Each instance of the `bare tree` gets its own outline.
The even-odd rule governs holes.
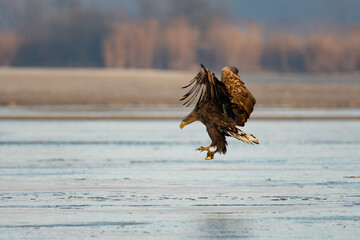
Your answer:
[[[338,66],[339,66],[338,62],[340,58],[342,51],[341,42],[335,34],[336,33],[325,33],[321,34],[317,34],[311,35],[307,41],[305,49],[305,63],[307,71],[316,72],[334,72],[339,70]]]
[[[187,69],[191,68],[195,65],[197,66],[196,59],[197,61],[197,45],[199,42],[199,32],[197,28],[193,26],[184,18],[178,19],[172,22],[165,28],[164,32],[163,45],[166,49],[166,53],[169,66],[167,67],[174,69]]]
[[[157,21],[151,20],[153,21],[144,21],[136,23],[124,22],[115,25],[112,32],[104,41],[104,57],[106,66],[111,67],[120,67],[143,68],[148,68],[153,67],[155,53],[157,45],[159,32],[159,26]]]
[[[346,71],[360,71],[360,26],[354,26],[350,31],[350,32],[346,38],[345,38],[343,46],[345,46],[345,48],[342,55],[343,57],[341,61],[341,70]]]
[[[20,42],[20,38],[19,37],[15,32],[11,31],[9,32],[0,32],[0,65],[3,66],[9,66],[11,65],[16,54],[18,50]]]
[[[260,29],[257,25],[253,24],[248,25],[247,28],[239,28],[238,26],[217,21],[215,21],[207,31],[203,40],[207,45],[207,51],[211,51],[216,60],[214,63],[216,67],[221,67],[225,65],[235,65],[239,67],[243,70],[254,70],[259,69],[259,60],[262,46]]]
[[[305,42],[302,38],[295,35],[290,32],[274,32],[270,37],[264,44],[263,49],[261,53],[261,67],[268,70],[271,70],[287,72],[289,71],[302,72],[306,70],[304,53],[305,47]]]

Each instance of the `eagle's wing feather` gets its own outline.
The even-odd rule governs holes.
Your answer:
[[[245,123],[250,116],[254,108],[256,101],[254,97],[246,87],[244,82],[242,81],[237,73],[239,71],[233,67],[226,67],[222,69],[222,75],[221,80],[225,85],[230,98],[232,110],[235,115],[236,123],[240,126],[244,126]]]
[[[200,92],[200,96],[197,102],[196,107],[199,107],[199,103],[203,101],[210,101],[212,104],[217,105],[228,115],[233,115],[231,108],[231,103],[228,94],[226,90],[226,86],[220,81],[216,77],[213,73],[202,65],[201,71],[197,74],[193,80],[191,80],[189,84],[183,87],[184,88],[192,87],[180,100],[185,101],[183,105],[189,106],[196,98]]]
[[[205,81],[206,74],[206,70],[203,68],[190,82],[189,84],[181,88],[186,88],[191,87],[191,89],[179,100],[182,101],[187,100],[182,104],[188,106],[194,101],[194,100],[199,92],[201,91],[201,97],[202,95],[204,90],[203,88],[203,84]]]

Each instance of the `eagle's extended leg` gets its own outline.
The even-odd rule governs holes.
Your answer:
[[[211,151],[210,148],[214,146],[212,144],[206,147],[200,147],[195,150],[197,150],[203,152],[203,151],[207,151],[208,153],[207,152],[207,157],[204,159],[209,160],[210,160],[214,158],[214,153],[215,155],[216,151]]]
[[[221,151],[220,150],[219,148],[215,148],[217,149],[214,151],[208,151],[207,156],[205,159],[208,160],[214,159],[214,154]]]

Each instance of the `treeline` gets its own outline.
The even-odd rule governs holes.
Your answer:
[[[49,66],[143,68],[180,69],[184,70],[198,68],[199,61],[217,70],[226,65],[237,65],[241,70],[256,71],[309,72],[349,72],[360,71],[360,26],[353,26],[347,29],[303,33],[299,34],[289,30],[269,31],[259,24],[253,23],[236,23],[229,18],[226,9],[213,5],[209,1],[199,0],[168,1],[170,7],[161,12],[155,0],[138,0],[138,15],[131,16],[120,8],[113,10],[85,4],[80,0],[16,0],[10,1],[0,0],[2,8],[0,16],[0,66]]]
[[[185,19],[177,19],[162,27],[157,21],[125,22],[116,24],[109,35],[105,38],[104,47],[105,65],[109,67],[134,68],[151,68],[190,69],[198,66],[199,61],[205,63],[209,66],[218,69],[225,65],[238,65],[242,70],[255,71],[265,70],[287,72],[349,72],[360,71],[360,27],[358,26],[342,33],[334,32],[311,33],[306,36],[298,36],[291,32],[278,32],[267,35],[261,26],[253,23],[242,27],[224,22],[214,21],[204,30],[193,25]]]

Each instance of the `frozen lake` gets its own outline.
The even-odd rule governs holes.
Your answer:
[[[202,124],[189,125],[180,131],[179,121],[41,121],[2,120],[0,126],[0,238],[5,239],[190,239],[357,239],[360,234],[360,120],[331,121],[276,121],[250,120],[245,129],[259,139],[260,145],[250,145],[234,140],[230,140],[227,155],[215,155],[215,160],[209,161],[204,160],[206,154],[194,151],[198,147],[207,145],[210,141]]]

